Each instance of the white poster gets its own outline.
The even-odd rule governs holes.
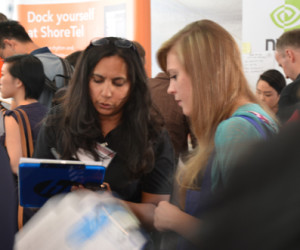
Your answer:
[[[278,66],[274,55],[276,40],[283,32],[283,29],[275,25],[270,14],[278,7],[284,5],[284,0],[243,0],[243,13],[242,36],[243,42],[242,46],[244,70],[252,90],[255,90],[255,87],[260,74],[269,69],[275,68],[281,71]]]

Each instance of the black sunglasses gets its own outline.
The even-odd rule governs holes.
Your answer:
[[[90,46],[102,46],[107,45],[112,43],[115,46],[119,48],[131,49],[137,53],[137,50],[133,42],[130,41],[126,39],[120,38],[116,38],[116,40],[112,40],[107,38],[103,38],[99,39],[94,39],[90,42]]]

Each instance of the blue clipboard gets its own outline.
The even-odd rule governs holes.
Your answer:
[[[19,195],[20,205],[24,207],[30,207],[37,208],[42,206],[48,199],[57,194],[70,192],[72,186],[81,184],[90,189],[98,189],[103,182],[106,168],[99,163],[95,162],[66,161],[62,160],[52,160],[28,158],[21,158],[19,166]]]

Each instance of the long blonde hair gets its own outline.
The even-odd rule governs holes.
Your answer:
[[[237,100],[241,97],[245,97],[251,102],[257,103],[256,98],[249,87],[243,71],[239,48],[232,36],[223,28],[215,22],[208,20],[199,20],[188,25],[163,44],[157,54],[158,61],[162,69],[166,72],[167,66],[166,60],[168,54],[171,49],[176,52],[180,62],[191,79],[193,91],[192,96],[193,107],[190,118],[193,131],[198,141],[198,145],[184,167],[179,171],[178,176],[179,184],[184,188],[199,188],[197,181],[198,176],[203,173],[209,157],[213,150],[214,146],[214,137],[218,124],[222,121],[230,117],[237,105]]]

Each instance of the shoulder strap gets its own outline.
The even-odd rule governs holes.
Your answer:
[[[18,110],[13,110],[13,111],[17,118],[20,132],[22,148],[22,151],[23,157],[32,157],[34,148],[33,145],[32,133],[29,120],[27,115],[25,111],[21,109],[16,109]],[[24,209],[18,202],[18,230],[22,229],[23,225],[23,221]],[[25,129],[23,121],[24,118],[27,134],[27,139],[25,133]],[[28,148],[27,150],[27,146],[28,144]]]
[[[233,117],[241,117],[247,120],[248,121],[254,126],[264,139],[267,139],[268,137],[266,132],[265,129],[263,129],[261,125],[257,121],[250,117],[245,115],[237,115]]]
[[[55,80],[51,81],[46,75],[45,77],[45,87],[46,87],[52,91],[52,92],[56,92],[57,91],[57,87],[55,83]]]
[[[69,81],[71,77],[73,72],[73,68],[72,67],[68,61],[60,57],[59,58],[62,64],[64,72],[64,86],[67,86]]]
[[[19,112],[21,112],[25,121],[26,126],[27,130],[27,135],[29,150],[29,156],[32,157],[34,148],[33,141],[32,131],[31,128],[30,124],[29,119],[25,111],[21,109],[18,109]]]
[[[23,157],[27,157],[27,152],[26,139],[23,123],[22,118],[20,116],[19,112],[18,112],[14,110],[13,111],[15,114],[17,118],[19,127],[20,134],[21,138],[22,150]]]
[[[59,89],[58,88],[56,84],[56,77],[60,77],[64,79],[64,86],[67,86],[70,80],[74,70],[68,61],[60,57],[58,58],[60,59],[63,69],[63,74],[57,74],[55,75],[53,80],[50,80],[46,75],[45,78],[45,86],[53,92],[55,92]]]
[[[32,157],[33,153],[33,144],[32,133],[28,117],[25,111],[21,109],[16,109],[18,110],[13,110],[13,111],[17,118],[20,131],[21,138],[22,148],[23,157],[28,157],[28,156]],[[23,221],[24,209],[19,202],[18,207],[18,230],[22,229],[23,225]],[[27,138],[26,140],[25,129],[22,118],[24,119],[27,131]],[[28,146],[28,151],[27,148],[27,144]]]
[[[32,157],[34,148],[33,144],[32,133],[29,120],[27,115],[25,111],[21,109],[16,109],[18,110],[13,110],[13,111],[17,118],[19,126],[21,138],[22,147],[23,157]],[[27,137],[26,139],[25,128],[27,133]],[[25,123],[25,125],[24,127],[23,119],[24,119]]]

